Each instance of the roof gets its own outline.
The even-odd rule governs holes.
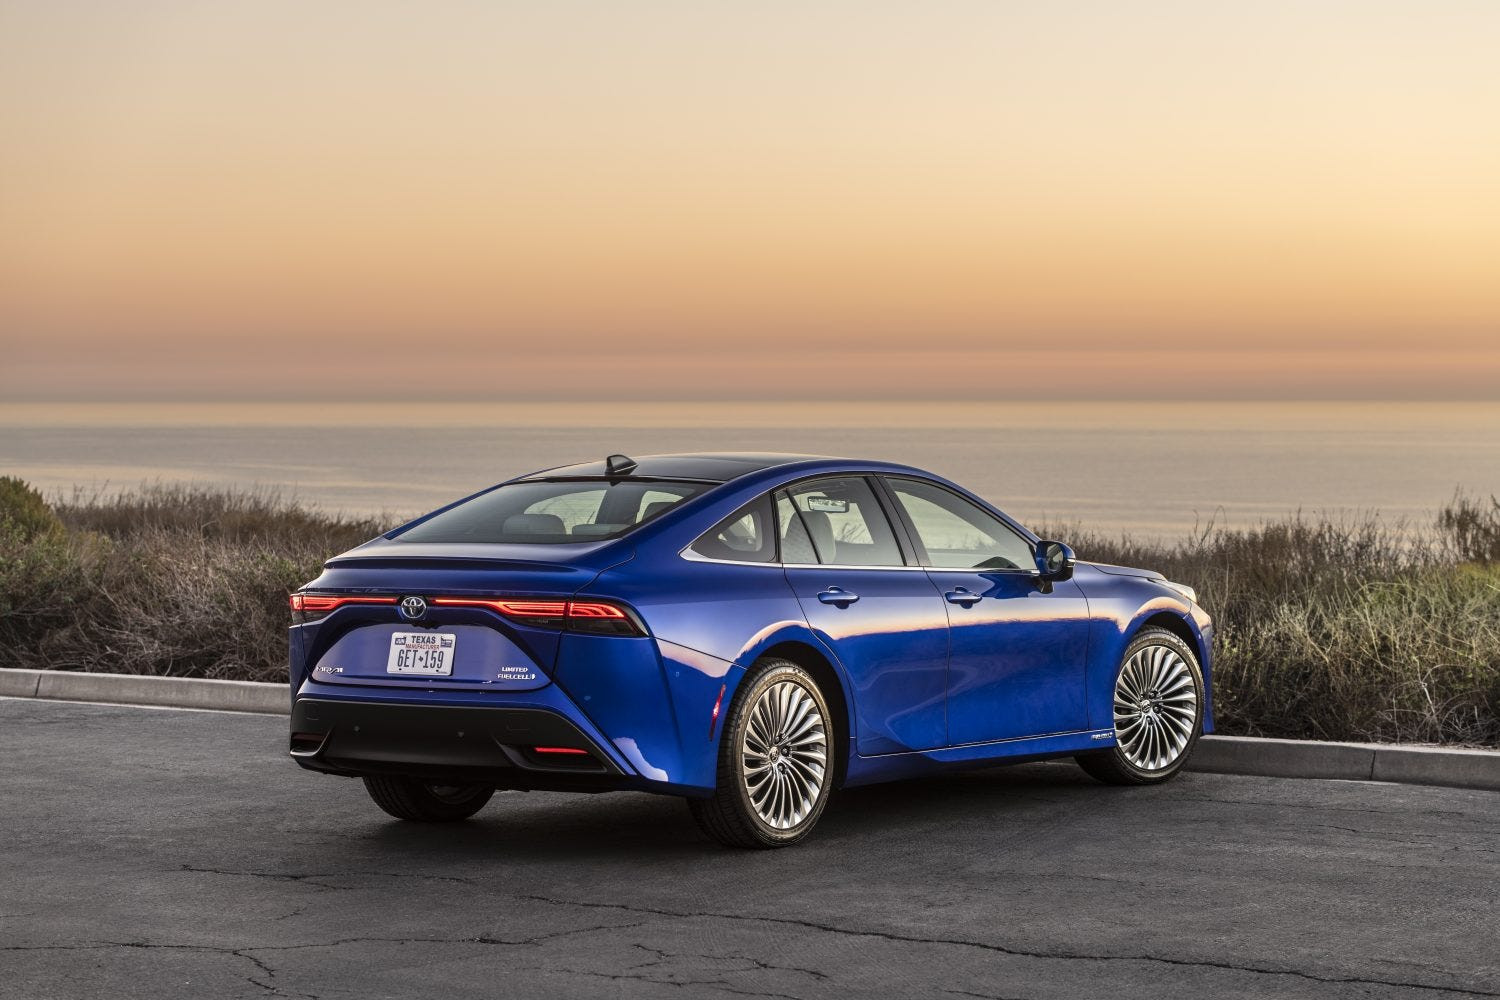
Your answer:
[[[739,477],[777,467],[827,459],[823,456],[768,453],[685,453],[663,455],[631,456],[637,465],[625,475],[611,475],[604,460],[544,470],[521,478],[526,479],[570,478],[574,477],[678,479],[718,482],[726,482]]]

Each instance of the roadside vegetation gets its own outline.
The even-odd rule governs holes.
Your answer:
[[[316,575],[323,559],[367,540],[390,526],[373,520],[323,515],[270,491],[223,491],[201,487],[152,486],[119,495],[79,494],[50,506],[33,490],[14,478],[0,478],[0,648],[7,650],[7,666],[268,681],[286,681],[287,594]]]
[[[1302,738],[1500,745],[1500,501],[1456,495],[1431,525],[1389,522],[1374,514],[1346,520],[1297,517],[1237,531],[1214,525],[1170,545],[1103,536],[1053,525],[1045,533],[1068,540],[1083,559],[1153,568],[1194,587],[1216,620],[1215,704],[1220,732]],[[380,520],[326,515],[275,493],[155,485],[119,495],[78,495],[50,504],[20,480],[0,477],[0,642],[10,666],[276,681],[285,679],[286,595],[317,574],[321,561],[390,527]]]

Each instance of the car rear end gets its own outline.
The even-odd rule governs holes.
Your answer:
[[[566,690],[556,679],[564,646],[586,652],[594,672],[660,679],[659,652],[640,617],[626,603],[588,591],[601,572],[633,559],[632,531],[712,487],[700,482],[572,479],[507,484],[401,528],[329,561],[319,577],[291,596],[290,663],[292,694],[290,753],[306,769],[352,776],[393,776],[438,784],[587,791],[660,785],[589,718],[590,690]]]

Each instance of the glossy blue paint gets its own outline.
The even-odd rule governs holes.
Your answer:
[[[980,599],[959,605],[944,599],[951,630],[948,682],[948,721],[946,746],[957,746],[1087,730],[1089,726],[1084,684],[1090,626],[1089,604],[1078,584],[1068,580],[1043,590],[1031,574],[1015,571],[983,573],[948,569],[928,571],[944,595],[962,590]]]
[[[289,650],[293,696],[439,707],[535,708],[566,719],[607,758],[618,786],[678,794],[703,794],[713,787],[723,728],[712,716],[715,702],[726,717],[748,670],[769,650],[791,650],[823,679],[824,696],[841,707],[849,722],[845,784],[854,785],[985,763],[1060,755],[1112,745],[1112,689],[1125,645],[1146,624],[1170,626],[1196,646],[1209,692],[1212,625],[1206,613],[1149,572],[1078,564],[1073,580],[1045,588],[1032,573],[887,567],[784,566],[778,562],[711,561],[683,555],[696,539],[744,504],[795,481],[827,474],[916,476],[944,486],[1010,523],[1032,545],[1038,539],[996,508],[946,480],[906,466],[839,459],[757,455],[643,457],[630,476],[714,480],[714,484],[619,538],[562,544],[407,543],[400,538],[414,521],[333,559],[304,590],[323,594],[605,600],[629,609],[646,632],[639,636],[595,635],[525,624],[481,608],[432,608],[421,625],[458,635],[453,676],[438,678],[386,675],[389,635],[415,627],[400,620],[393,605],[349,605],[291,631]],[[603,477],[601,463],[522,477]],[[834,588],[859,596],[854,603],[819,599]],[[960,587],[979,596],[975,601],[947,601]]]
[[[798,566],[785,568],[785,577],[818,639],[845,668],[858,707],[855,741],[858,754],[874,755],[946,746],[946,707],[949,631],[942,598],[922,570]],[[818,596],[837,592],[859,598],[852,602],[825,603]]]

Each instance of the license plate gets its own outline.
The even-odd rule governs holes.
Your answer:
[[[448,676],[452,674],[456,635],[436,632],[396,633],[392,635],[386,673]]]

